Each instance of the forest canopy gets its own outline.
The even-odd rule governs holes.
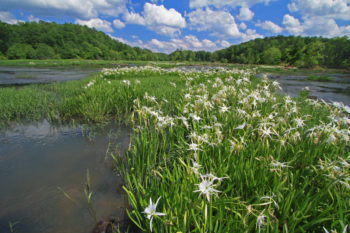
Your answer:
[[[0,21],[0,59],[89,59],[122,60],[177,61],[194,61],[231,63],[281,65],[312,68],[319,66],[333,68],[346,68],[350,67],[350,41],[348,37],[324,38],[320,37],[282,36],[270,37],[262,39],[257,39],[212,52],[204,51],[176,50],[170,54],[158,53],[154,53],[147,49],[142,49],[138,47],[132,47],[114,39],[102,32],[80,25],[67,23],[63,24],[49,23],[41,21],[39,22],[29,22],[14,24],[7,24]]]

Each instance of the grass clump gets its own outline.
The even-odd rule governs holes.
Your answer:
[[[311,75],[307,77],[307,80],[310,81],[327,82],[331,82],[334,80],[330,77],[324,76],[322,76]]]
[[[323,228],[343,230],[350,217],[349,188],[350,169],[349,144],[349,120],[345,114],[349,109],[344,106],[334,108],[325,103],[304,98],[294,100],[287,96],[278,96],[273,92],[280,84],[265,79],[260,81],[251,77],[249,73],[233,73],[229,71],[205,72],[180,73],[177,88],[178,97],[170,109],[157,95],[152,96],[148,93],[134,101],[133,130],[134,128],[133,144],[126,156],[119,157],[115,156],[122,174],[125,178],[125,187],[132,209],[128,211],[129,217],[142,231],[167,232],[322,232]]]

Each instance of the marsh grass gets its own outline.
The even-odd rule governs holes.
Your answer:
[[[333,106],[321,101],[308,99],[302,94],[296,99],[274,93],[280,84],[264,79],[256,79],[250,71],[218,69],[204,72],[188,72],[150,67],[136,67],[116,69],[104,69],[101,74],[85,80],[20,88],[22,89],[0,89],[0,116],[7,121],[46,117],[53,121],[81,121],[91,123],[103,123],[114,119],[127,121],[133,129],[132,141],[126,155],[112,154],[118,169],[125,181],[124,189],[128,196],[131,208],[126,211],[134,224],[143,231],[150,231],[151,221],[144,212],[151,213],[154,232],[322,232],[324,228],[342,230],[350,219],[350,175],[349,130],[348,107],[336,102]],[[160,201],[150,208],[150,199]],[[13,100],[5,101],[7,97],[14,97]],[[166,213],[163,217],[155,213]]]
[[[327,82],[331,82],[334,80],[330,77],[326,76],[321,76],[311,75],[307,77],[307,80],[310,81]]]
[[[18,74],[14,77],[17,79],[35,79],[35,76],[31,74],[25,73],[20,73],[22,74]]]
[[[339,118],[348,122],[344,110],[334,108],[323,102],[308,99],[302,94],[296,100],[272,93],[279,85],[265,80],[256,80],[248,74],[237,74],[224,72],[180,74],[179,78],[180,94],[172,108],[165,108],[150,97],[137,99],[134,103],[134,129],[133,144],[126,156],[114,156],[118,163],[118,167],[125,179],[125,187],[132,209],[128,211],[129,217],[142,231],[150,231],[150,223],[143,212],[148,205],[149,198],[155,199],[161,197],[156,210],[167,215],[153,218],[153,232],[321,232],[323,227],[340,230],[344,228],[350,216],[348,196],[349,196],[349,132],[348,123],[340,122]],[[216,196],[213,191],[208,199],[196,192],[205,174],[226,178],[216,182],[208,182],[219,191]],[[194,162],[200,165],[196,168]]]

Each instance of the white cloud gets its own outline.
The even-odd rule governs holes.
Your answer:
[[[186,21],[179,12],[172,8],[171,9],[167,9],[162,5],[159,6],[154,4],[149,3],[145,3],[143,12],[142,13],[142,17],[140,14],[132,12],[125,12],[124,19],[126,23],[133,24],[143,25],[152,30],[160,34],[163,34],[169,36],[173,36],[176,34],[180,34],[180,29],[185,28],[186,26]]]
[[[124,23],[121,21],[117,19],[116,18],[113,22],[114,27],[120,29],[124,28],[125,27],[125,23]]]
[[[20,22],[22,22],[24,21],[18,20],[9,12],[1,11],[0,12],[0,21],[10,24],[16,24]]]
[[[85,25],[91,28],[96,28],[94,29],[100,30],[106,32],[112,32],[114,31],[111,26],[111,23],[105,20],[102,20],[98,18],[92,18],[94,19],[86,20],[82,20],[78,19],[74,22],[81,25]]]
[[[292,34],[300,35],[303,30],[303,29],[299,20],[288,14],[285,14],[283,18],[283,23],[286,27],[286,30]]]
[[[31,14],[28,18],[28,21],[33,22],[37,22],[37,23],[41,20],[39,18],[35,17],[32,15]]]
[[[290,4],[288,4],[288,9],[292,12],[300,12],[303,17],[310,17],[319,16],[332,18],[337,19],[350,20],[350,9],[349,0],[292,0]]]
[[[130,24],[132,24],[145,25],[146,23],[145,24],[145,20],[141,15],[137,14],[139,13],[129,12],[128,11],[124,13],[123,17],[126,22]]]
[[[260,27],[265,30],[270,31],[276,34],[279,33],[280,33],[284,30],[281,27],[270,21],[264,21],[264,22],[255,24],[255,26]]]
[[[224,40],[223,39],[220,43],[221,46],[225,48],[230,46],[231,45],[228,41]]]
[[[247,7],[241,7],[240,9],[240,13],[237,18],[242,21],[249,21],[253,18],[254,14],[254,12],[253,12]]]
[[[236,38],[241,36],[241,34],[235,21],[233,16],[229,12],[223,11],[214,11],[209,8],[204,9],[198,9],[189,13],[188,15],[190,27],[195,30],[200,31],[206,31],[208,30],[214,32],[210,35],[216,36],[225,37],[232,37]]]
[[[243,30],[247,29],[247,25],[243,22],[241,22],[239,26],[239,28],[241,28]]]
[[[170,53],[178,49],[184,50],[201,51],[199,50],[210,51],[214,51],[224,45],[227,47],[230,44],[226,41],[220,41],[214,42],[208,39],[199,40],[196,36],[192,35],[188,35],[183,38],[173,38],[168,41],[162,41],[157,39],[153,39],[147,42],[146,43],[140,40],[129,41],[124,39],[111,36],[112,38],[124,43],[134,46],[145,48],[152,50],[153,52],[157,52]]]
[[[190,8],[198,8],[210,6],[213,6],[217,8],[222,8],[226,6],[233,7],[242,6],[249,7],[259,3],[263,3],[267,4],[272,1],[277,1],[275,0],[190,0]]]
[[[350,36],[350,26],[338,26],[335,20],[330,18],[317,16],[311,17],[305,17],[303,24],[297,19],[287,14],[283,19],[283,23],[288,31],[292,34],[307,36],[317,36],[330,37],[343,36],[345,35]]]
[[[59,16],[66,15],[72,17],[85,18],[83,19],[95,18],[102,14],[112,16],[116,16],[123,12],[126,8],[126,4],[128,0],[1,0],[0,10],[4,9],[9,10],[17,10],[20,5],[21,10],[28,11],[38,16]]]
[[[242,42],[243,42],[256,39],[257,38],[263,38],[263,36],[257,33],[256,30],[251,29],[247,29],[246,32],[247,33],[242,33]]]

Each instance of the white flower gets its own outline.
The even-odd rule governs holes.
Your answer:
[[[341,102],[332,102],[332,105],[337,108],[341,108],[345,105]]]
[[[343,106],[343,111],[344,111],[350,114],[350,107],[346,105]]]
[[[265,208],[259,215],[257,219],[256,226],[256,228],[259,228],[259,233],[260,233],[261,227],[265,225],[265,223],[266,225],[265,220],[267,217],[264,213],[265,212]]]
[[[235,128],[233,129],[238,130],[243,129],[245,127],[245,123],[243,123],[243,124],[238,126]]]
[[[200,194],[206,195],[208,202],[210,202],[210,195],[215,194],[217,195],[218,192],[221,192],[212,188],[216,186],[217,185],[213,184],[214,180],[210,180],[210,182],[205,176],[201,176],[202,180],[203,181],[199,184],[197,184],[199,189],[194,191],[195,192],[200,192]]]
[[[193,143],[189,144],[189,147],[191,147],[187,150],[192,150],[196,152],[199,150],[202,150],[200,149],[199,149],[199,145],[195,143],[191,142]]]
[[[266,127],[265,125],[263,129],[261,129],[262,136],[264,139],[267,135],[270,139],[271,138],[271,134],[274,132],[271,131],[271,127],[267,128]]]
[[[287,168],[292,168],[292,166],[288,166],[287,164],[289,163],[285,162],[281,162],[274,160],[273,160],[271,164],[272,167],[277,168],[279,169],[289,167]]]
[[[200,173],[198,171],[202,166],[193,160],[191,159],[193,165],[192,170],[194,173],[198,175]]]
[[[150,199],[150,203],[148,207],[146,207],[146,208],[142,213],[148,214],[147,215],[147,217],[150,221],[150,230],[152,233],[152,221],[154,216],[162,216],[166,215],[164,213],[156,212],[156,208],[161,197],[159,197],[156,202],[157,203],[152,203],[151,197]]]
[[[230,107],[228,107],[224,105],[220,107],[220,112],[223,113],[228,112],[228,111]]]
[[[346,233],[348,226],[349,225],[346,225],[343,231],[343,233]],[[324,226],[323,228],[326,233],[330,233],[329,232]],[[332,232],[333,232],[333,231],[332,230]]]
[[[132,85],[130,84],[132,83],[128,80],[123,80],[122,82],[128,86]]]

